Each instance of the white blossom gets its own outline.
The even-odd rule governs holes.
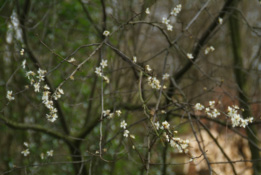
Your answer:
[[[170,20],[165,17],[162,18],[162,23],[167,25],[168,23],[169,25]]]
[[[30,145],[26,142],[22,143],[27,147]]]
[[[173,26],[169,24],[167,24],[167,30],[169,31],[173,31]]]
[[[56,121],[58,117],[56,113],[52,113],[50,114],[46,114],[47,118],[48,121],[52,122]]]
[[[45,85],[44,88],[46,90],[50,90],[50,87],[47,85]]]
[[[107,37],[108,35],[109,37],[110,32],[106,30],[103,32],[103,35]]]
[[[44,153],[41,153],[40,156],[42,160],[46,157],[45,156]]]
[[[214,107],[215,103],[215,101],[209,101],[209,105],[210,107]]]
[[[183,5],[179,4],[175,7],[174,8],[171,12],[170,14],[174,16],[177,16],[180,12],[182,8],[182,6]]]
[[[121,128],[126,129],[127,123],[126,124],[125,120],[123,120],[120,125]]]
[[[23,56],[24,54],[24,49],[21,49],[20,51],[20,55]]]
[[[110,83],[110,81],[108,77],[106,76],[102,76],[103,78],[106,82],[106,83]]]
[[[128,130],[124,130],[124,134],[123,135],[124,137],[128,137],[129,133],[129,131]]]
[[[40,83],[38,82],[34,84],[34,88],[35,92],[40,92]]]
[[[169,129],[170,125],[167,121],[163,121],[165,122],[162,122],[162,127],[163,125],[164,129]]]
[[[165,73],[163,76],[163,80],[166,80],[171,76],[167,73]]]
[[[53,150],[50,150],[46,152],[48,157],[52,157],[53,155]]]
[[[35,76],[35,72],[31,71],[27,71],[29,72],[26,72],[26,76],[30,81],[33,75],[34,76]]]
[[[160,81],[155,77],[150,77],[152,76],[148,77],[148,84],[154,89],[160,89],[161,88]]]
[[[110,113],[108,116],[109,119],[112,119],[114,117],[114,113]]]
[[[95,73],[100,76],[102,76],[102,71],[101,67],[96,67]]]
[[[76,61],[74,57],[73,57],[71,58],[69,58],[71,59],[67,61],[70,63]]]
[[[195,107],[194,105],[195,110],[199,110],[200,111],[204,109],[204,106],[202,104],[198,103],[196,103]]]
[[[132,134],[129,136],[133,139],[135,139],[135,135]]]
[[[60,88],[58,88],[53,95],[53,97],[56,101],[57,100],[62,97],[60,96],[64,94],[64,91]]]
[[[160,125],[160,124],[157,120],[156,124],[155,122],[154,125],[157,131],[158,129],[159,131]]]
[[[147,7],[145,13],[149,15],[150,13],[149,7],[148,9]]]
[[[104,68],[108,66],[107,62],[109,61],[107,60],[103,60],[103,58],[100,64],[101,67]]]
[[[149,65],[146,65],[145,67],[148,72],[152,71],[152,70]]]
[[[26,61],[27,60],[23,60],[22,64],[22,68],[25,69]]]
[[[205,49],[205,55],[206,55],[211,51],[212,52],[216,49],[212,46],[208,47]]]
[[[44,78],[47,71],[45,70],[43,70],[39,68],[37,72],[38,74],[37,78],[39,79],[39,82],[44,81]]]
[[[24,150],[20,153],[23,154],[26,158],[26,156],[30,154],[30,153],[29,149],[25,149],[27,150]]]
[[[7,91],[7,93],[6,98],[10,101],[14,100],[15,98],[13,96],[12,91]]]
[[[222,24],[223,22],[223,20],[220,16],[218,19],[219,24]]]
[[[194,58],[192,54],[191,53],[187,53],[187,57],[190,59],[193,59]]]
[[[117,115],[119,118],[122,112],[120,111],[122,110],[116,110]]]
[[[135,56],[133,56],[133,62],[136,63],[137,61],[137,57]]]
[[[102,112],[104,117],[108,116],[110,114],[110,110],[108,109],[109,110],[105,110]]]

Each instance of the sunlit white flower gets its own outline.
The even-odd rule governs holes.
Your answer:
[[[39,79],[39,83],[41,81],[44,81],[44,78],[47,71],[45,70],[43,70],[39,68],[37,72],[38,74],[37,78]]]
[[[108,119],[112,119],[114,117],[114,113],[110,113],[108,116]]]
[[[76,61],[74,57],[72,57],[71,59],[70,57],[70,60],[67,61],[70,62],[70,63]]]
[[[104,68],[108,66],[107,61],[108,60],[103,60],[103,58],[100,64],[101,67]]]
[[[170,20],[165,17],[162,18],[162,23],[167,25],[168,23],[169,25]]]
[[[148,72],[152,71],[152,70],[149,65],[146,65],[145,67]]]
[[[30,154],[30,153],[29,149],[25,149],[27,150],[24,150],[20,153],[23,154],[26,158],[26,156]]]
[[[30,145],[26,142],[22,143],[27,147]]]
[[[218,19],[219,24],[222,24],[223,22],[223,20],[220,16]]]
[[[163,80],[166,80],[171,76],[167,73],[165,73],[163,76]]]
[[[194,58],[192,54],[191,53],[187,53],[187,57],[190,59],[193,59]]]
[[[105,83],[110,83],[110,81],[108,77],[107,76],[103,76],[103,79],[107,82]]]
[[[48,97],[46,101],[43,101],[43,102],[48,109],[54,108],[53,107],[53,101],[52,100],[48,100]]]
[[[215,103],[215,101],[209,101],[209,103],[210,107],[214,107]]]
[[[167,121],[163,121],[165,122],[162,122],[162,126],[166,129],[169,129],[170,125]]]
[[[23,56],[24,54],[24,49],[21,49],[20,51],[20,55]]]
[[[147,7],[145,13],[149,15],[150,13],[149,7],[148,9]]]
[[[137,57],[135,56],[133,56],[133,62],[136,63],[137,61]]]
[[[199,110],[199,111],[204,109],[204,106],[202,104],[198,103],[194,106],[195,110]]]
[[[52,122],[56,121],[58,117],[56,113],[51,113],[53,114],[46,114],[47,118],[48,121]]]
[[[34,88],[35,92],[40,92],[40,83],[38,82],[34,84]]]
[[[53,155],[53,150],[50,150],[46,152],[48,157],[52,157]]]
[[[47,85],[45,85],[44,88],[46,90],[50,90],[50,87]]]
[[[123,135],[124,137],[128,137],[129,133],[129,131],[128,130],[124,130],[124,134]]]
[[[159,131],[160,125],[160,124],[157,120],[156,124],[155,122],[154,125],[157,131],[158,129]]]
[[[42,160],[46,157],[45,156],[44,153],[41,153],[40,156]]]
[[[171,12],[170,14],[174,16],[177,16],[180,12],[182,8],[182,6],[183,5],[179,4],[175,7],[174,8]]]
[[[102,71],[101,67],[96,67],[95,73],[100,76],[102,76]]]
[[[109,110],[105,110],[102,112],[104,117],[108,116],[110,114],[110,110],[108,109]]]
[[[26,76],[30,81],[33,75],[34,77],[35,75],[36,74],[32,71],[29,71],[27,73],[26,71]]]
[[[106,30],[103,32],[103,35],[107,37],[108,35],[109,37],[110,32]]]
[[[173,31],[173,26],[169,24],[167,24],[167,30],[169,31]]]
[[[160,89],[161,88],[160,81],[155,77],[150,77],[152,76],[148,77],[148,84],[154,89]]]
[[[63,89],[59,88],[58,88],[53,95],[53,97],[56,101],[57,100],[62,97],[60,96],[64,94],[64,93]]]
[[[205,55],[206,55],[211,51],[212,52],[216,49],[212,46],[208,47],[205,49]]]
[[[22,68],[25,69],[26,61],[27,60],[23,60],[22,64]]]
[[[13,96],[12,91],[7,91],[7,93],[6,98],[10,101],[14,100],[15,98]]]
[[[125,120],[123,120],[120,125],[121,128],[126,129],[127,123],[126,124]]]
[[[122,110],[116,110],[117,115],[119,118],[122,112],[120,111]]]
[[[133,139],[135,139],[135,135],[132,134],[129,136]]]
[[[169,135],[167,135],[164,131],[164,135],[167,142],[171,141],[170,140],[169,137]]]

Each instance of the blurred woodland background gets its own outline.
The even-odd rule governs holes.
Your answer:
[[[261,6],[258,0],[94,0],[0,0],[0,139],[0,174],[26,175],[31,174],[64,174],[131,175],[144,174],[181,175],[186,174],[197,175],[218,174],[261,175],[261,137],[260,132],[261,116]],[[57,111],[57,120],[53,122],[48,121],[46,115],[49,111],[42,102],[44,85],[48,85],[52,96],[60,87],[64,92],[58,100],[53,100],[53,105]],[[253,117],[254,121],[245,127],[233,127],[227,113],[228,106],[237,105],[243,118]],[[168,143],[167,135],[172,133],[179,138],[189,141],[188,152],[179,153],[178,149]],[[27,77],[29,71],[37,72],[39,68],[47,71],[40,87],[40,92],[36,92],[35,85],[31,84]],[[197,102],[207,107],[210,101],[215,101],[215,108],[222,114],[216,118],[208,116],[204,111],[196,111],[194,107]],[[96,72],[102,60],[107,60],[108,66],[101,71],[108,79],[98,76]],[[170,129],[155,130],[156,121],[170,123]],[[156,77],[160,84],[158,89],[152,88],[147,77]],[[174,15],[170,14],[176,6],[182,9]],[[12,91],[13,100],[8,100],[7,91]],[[109,31],[109,35],[104,35],[104,31]],[[102,112],[110,109],[107,115]],[[123,119],[127,124],[126,130],[124,126]],[[24,150],[30,151],[27,156]]]

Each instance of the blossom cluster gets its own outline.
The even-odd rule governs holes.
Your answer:
[[[239,112],[239,107],[235,105],[231,106],[228,106],[228,111],[227,116],[231,119],[232,125],[233,127],[237,127],[237,126],[245,128],[248,124],[253,122],[253,117],[250,117],[246,119],[243,119]],[[203,111],[205,108],[205,113],[210,117],[215,118],[220,115],[220,113],[215,107],[215,101],[209,101],[209,107],[205,107],[201,104],[200,103],[196,103],[194,107],[196,111]]]
[[[50,113],[48,114],[46,114],[47,120],[51,122],[54,122],[58,117],[57,113],[57,109],[53,106],[53,101],[50,95],[51,94],[50,89],[46,84],[44,87],[44,91],[42,97],[42,103],[46,105],[45,106],[50,110]],[[53,98],[56,100],[61,97],[61,94],[64,94],[62,89],[58,88],[55,92],[54,91]]]
[[[102,112],[103,116],[103,117],[107,117],[108,119],[112,119],[115,115],[116,112],[116,114],[119,118],[120,117],[122,112],[120,111],[122,110],[116,110],[114,114],[113,112],[112,112],[108,109],[106,110],[105,110]]]
[[[187,58],[192,59],[194,58],[193,54],[189,53],[187,53]]]
[[[27,148],[25,150],[21,151],[21,154],[23,154],[23,156],[27,157],[30,153],[29,148],[29,144],[26,142],[24,142],[24,146]],[[53,150],[50,150],[46,152],[47,157],[52,157],[53,155]],[[44,153],[41,153],[40,155],[41,159],[44,159],[45,157]]]
[[[105,117],[109,119],[111,119],[115,117],[116,116],[120,117],[122,113],[121,110],[116,110],[115,112],[111,112],[111,110],[109,109],[105,110],[102,112],[103,117]],[[123,135],[124,137],[128,137],[130,132],[128,132],[130,131],[126,129],[127,125],[126,121],[124,120],[122,120],[120,124],[120,128],[123,128],[124,130]],[[134,139],[135,137],[134,135],[130,135],[130,137]]]
[[[123,128],[124,129],[123,136],[125,137],[129,137],[129,132],[130,134],[129,130],[126,129],[127,125],[126,121],[124,120],[122,120],[120,124],[120,128]],[[135,139],[135,136],[131,134],[130,137],[133,139]]]
[[[57,100],[62,97],[60,96],[65,93],[63,91],[61,88],[58,88],[53,94],[51,98],[50,94],[52,93],[48,90],[50,90],[50,88],[48,85],[44,85],[43,89],[44,89],[43,93],[42,94],[42,103],[49,109],[50,113],[46,115],[48,121],[53,122],[58,118],[57,111],[57,109],[53,106],[54,104],[52,98],[53,97],[54,100]],[[45,75],[47,71],[39,68],[37,72],[37,74],[32,71],[30,71],[26,72],[26,75],[29,80],[34,87],[35,92],[40,92],[41,82],[44,81]],[[37,82],[35,81],[38,80]]]
[[[28,146],[29,148],[29,146],[27,142],[24,142],[24,146],[27,148],[20,153],[23,154],[25,157],[29,155],[30,153]]]
[[[181,12],[182,6],[183,5],[179,4],[175,7],[174,8],[173,10],[172,10],[170,14],[174,16],[176,16]]]
[[[13,92],[11,91],[7,91],[7,93],[6,98],[10,101],[14,100],[15,98],[13,96]]]
[[[205,55],[209,54],[209,52],[212,52],[216,49],[212,46],[210,46],[206,48],[205,51]]]
[[[110,81],[108,77],[103,75],[103,72],[102,72],[104,68],[108,66],[108,63],[107,62],[109,61],[105,60],[102,59],[102,60],[99,67],[96,67],[95,73],[99,76],[103,78],[108,84]]]
[[[158,91],[161,87],[160,82],[156,77],[153,77],[149,76],[148,79],[148,84],[154,89],[158,89]]]
[[[220,114],[220,113],[215,107],[215,101],[209,101],[209,105],[208,107],[204,107],[202,104],[198,103],[194,106],[195,110],[201,111],[201,110],[205,109],[205,112],[209,117],[214,118],[218,117]]]
[[[172,133],[170,129],[170,124],[166,121],[165,121],[160,124],[160,122],[158,121],[154,123],[154,126],[156,130],[162,130],[164,131],[163,135],[168,143],[170,143],[170,146],[177,149],[180,153],[185,152],[183,153],[188,153],[189,141],[188,139],[184,140],[180,138],[176,137],[173,136],[179,132],[175,131]]]
[[[237,106],[231,106],[233,107],[228,106],[228,117],[231,118],[233,128],[234,127],[235,127],[239,126],[245,128],[248,124],[253,122],[253,117],[250,117],[246,119],[243,119],[239,113],[239,107]]]
[[[51,97],[50,87],[48,85],[44,85],[43,88],[42,98],[42,102],[49,110],[50,111],[49,114],[46,114],[47,120],[51,122],[54,122],[58,117],[57,113],[57,109],[54,107],[54,103],[52,99],[57,100],[64,94],[64,92],[61,88],[57,88],[55,92],[54,92]],[[40,92],[41,86],[41,82],[43,82],[46,74],[48,72],[45,70],[43,70],[39,68],[37,72],[37,73],[30,71],[26,72],[26,76],[29,80],[31,85],[34,87],[34,91],[36,92]]]
[[[166,25],[168,31],[173,31],[173,27],[170,23],[170,19],[165,17],[162,18],[162,23]],[[171,11],[170,16],[177,16],[180,12],[182,8],[182,6],[183,5],[179,4],[175,7],[173,7],[175,8]]]
[[[44,153],[41,153],[40,156],[42,160],[46,158],[45,157],[52,157],[53,156],[53,152],[55,151],[51,150],[48,150],[50,151],[46,151],[46,156],[45,155]]]

